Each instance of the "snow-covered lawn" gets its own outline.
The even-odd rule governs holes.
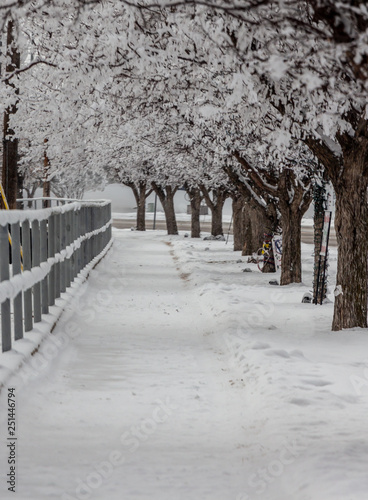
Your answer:
[[[304,293],[312,288],[312,245],[303,245],[304,284],[285,287],[268,285],[272,276],[262,274],[224,242],[195,240],[183,236],[169,237],[161,231],[142,233],[116,229],[114,247],[92,272],[87,283],[81,286],[49,339],[16,377],[7,381],[6,388],[16,386],[17,416],[17,494],[7,491],[7,390],[3,390],[0,397],[1,438],[0,443],[0,498],[40,499],[181,500],[362,500],[367,498],[368,429],[365,421],[368,409],[368,330],[330,333],[333,303],[320,306],[300,303]],[[336,249],[331,249],[331,286],[336,266]]]

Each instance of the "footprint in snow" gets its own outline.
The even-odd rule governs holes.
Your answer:
[[[311,404],[308,400],[300,398],[294,398],[290,400],[290,403],[299,406],[309,406]]]
[[[256,350],[261,350],[270,348],[270,345],[266,343],[260,342],[255,342],[251,348],[251,349]]]
[[[294,350],[290,352],[290,355],[295,357],[304,358],[305,360],[305,357],[302,351],[298,350]]]
[[[319,379],[320,380],[316,379],[318,380],[302,380],[302,382],[306,384],[311,385],[318,387],[322,387],[333,384],[332,383],[332,382],[327,381]]]

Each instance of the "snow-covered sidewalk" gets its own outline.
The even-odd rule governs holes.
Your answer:
[[[45,342],[33,363],[7,385],[24,385],[17,390],[18,449],[17,470],[18,480],[16,498],[31,500],[62,498],[135,499],[183,499],[194,498],[223,499],[240,492],[244,472],[240,436],[246,434],[246,415],[238,405],[238,395],[229,393],[220,365],[205,339],[208,322],[188,284],[176,269],[169,246],[157,239],[150,242],[144,234],[116,232],[116,242],[108,255],[91,275],[75,311],[65,315],[53,333],[54,341]],[[6,492],[4,476],[1,485],[1,498],[14,498],[13,493]],[[3,460],[5,453],[5,438],[2,432],[1,453]],[[3,396],[0,415],[4,418],[6,403]],[[5,472],[8,468],[3,462],[1,470]]]
[[[368,489],[366,466],[368,455],[368,433],[366,423],[368,399],[367,331],[328,333],[333,304],[319,307],[301,303],[302,294],[310,288],[312,259],[310,245],[303,245],[304,285],[278,288],[268,284],[270,277],[261,274],[223,242],[164,236],[164,232],[140,233],[115,229],[115,242],[112,249],[91,274],[49,338],[33,358],[6,386],[16,388],[17,442],[17,494],[7,491],[6,390],[0,395],[0,441],[1,499],[196,500],[365,500]],[[331,256],[332,273],[337,255],[333,249]],[[246,266],[253,272],[242,273]]]

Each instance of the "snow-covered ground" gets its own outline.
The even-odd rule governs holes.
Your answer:
[[[166,237],[165,232],[114,230],[115,242],[112,249],[75,294],[53,333],[16,377],[6,382],[6,387],[16,387],[17,443],[17,494],[7,491],[7,389],[0,394],[0,499],[18,499],[203,500],[366,500],[368,488],[368,431],[365,419],[368,409],[368,330],[359,330],[330,333],[333,303],[317,306],[301,303],[302,295],[312,287],[312,245],[303,245],[303,284],[283,287],[269,285],[272,276],[259,273],[256,266],[232,251],[230,242],[192,240],[181,235]],[[332,248],[330,273],[332,289],[336,264],[336,250]]]

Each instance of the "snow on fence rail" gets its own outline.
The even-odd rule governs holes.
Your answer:
[[[111,240],[111,203],[107,201],[68,202],[68,200],[61,200],[64,204],[57,207],[35,210],[20,210],[0,211],[0,291],[2,352],[12,349],[12,342],[23,338],[23,333],[32,330],[33,324],[41,321],[42,314],[48,314],[50,306],[54,305],[56,300],[71,284],[80,271],[104,250]],[[9,231],[11,236],[11,249],[9,243]]]

